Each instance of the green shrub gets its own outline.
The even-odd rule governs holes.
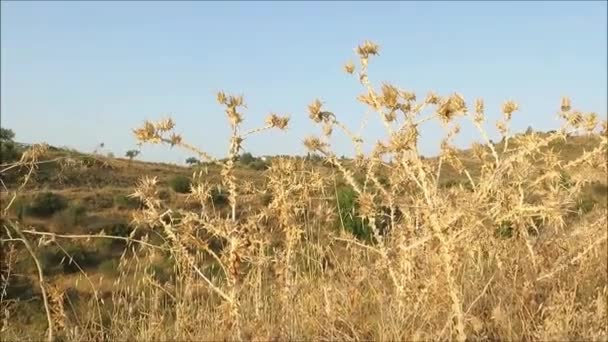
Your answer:
[[[107,275],[117,275],[119,272],[118,268],[119,264],[119,260],[115,259],[108,259],[106,260],[105,260],[99,264],[99,271]]]
[[[222,206],[228,204],[228,192],[219,186],[217,187],[212,188],[211,193],[211,197],[212,201],[215,206]]]
[[[605,201],[608,196],[608,186],[607,184],[603,184],[599,182],[596,182],[591,185],[591,190],[593,194],[604,199]]]
[[[561,186],[566,189],[570,189],[574,184],[570,175],[563,171],[560,171],[560,178],[559,182],[560,186]]]
[[[141,201],[139,199],[135,198],[122,194],[121,194],[114,197],[114,205],[119,209],[137,209],[141,207],[142,205]]]
[[[349,186],[343,186],[338,189],[337,200],[339,208],[340,220],[338,224],[358,238],[362,240],[371,241],[372,233],[371,228],[358,216],[357,209],[357,193]]]
[[[190,192],[191,182],[191,180],[187,177],[180,175],[176,176],[175,176],[169,180],[169,185],[175,192],[180,193],[186,193]]]
[[[272,201],[273,199],[273,195],[270,193],[265,192],[261,197],[261,201],[264,206],[268,206]]]
[[[257,160],[256,159],[251,153],[244,153],[240,156],[239,157],[238,161],[244,165],[248,165]]]
[[[106,235],[116,236],[123,237],[128,237],[131,233],[133,230],[131,226],[129,226],[129,224],[125,222],[118,222],[109,227],[110,228],[105,229]]]
[[[171,194],[169,190],[165,188],[161,188],[163,189],[159,189],[158,192],[159,199],[164,200],[168,200],[171,198]]]
[[[260,171],[262,170],[266,170],[268,167],[267,163],[260,159],[258,159],[249,163],[248,166],[252,169]]]
[[[594,207],[596,202],[591,196],[587,195],[584,195],[580,197],[576,203],[576,209],[579,214],[585,214],[593,210]]]
[[[79,204],[69,206],[65,211],[59,212],[55,220],[60,224],[67,227],[72,227],[78,225],[82,223],[86,216],[86,208]]]
[[[174,272],[174,266],[175,264],[173,258],[166,258],[161,262],[152,264],[147,267],[147,272],[153,276],[156,280],[162,283],[170,280],[171,276]]]
[[[513,224],[510,220],[506,220],[501,222],[495,230],[495,236],[499,238],[507,239],[512,237],[513,235],[514,229]]]
[[[48,217],[59,211],[64,210],[67,206],[67,202],[64,197],[54,193],[50,192],[43,192],[45,193],[40,193],[35,196],[30,204],[26,207],[25,212],[27,215],[39,217]]]
[[[21,153],[13,141],[15,134],[11,129],[0,128],[0,164],[8,163],[13,162],[21,158]]]
[[[86,251],[82,246],[73,244],[63,246],[69,257],[58,246],[54,246],[46,248],[41,252],[40,259],[44,269],[52,271],[58,270],[60,267],[65,274],[79,272],[78,265],[83,269],[96,266],[99,264],[100,260],[99,256],[93,252]]]
[[[10,209],[17,215],[18,220],[22,220],[23,218],[27,213],[28,202],[27,199],[21,196],[17,196],[19,197],[16,197],[12,204]]]

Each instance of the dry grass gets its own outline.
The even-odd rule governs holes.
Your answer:
[[[161,199],[159,179],[144,176],[131,195],[146,204],[132,215],[137,229],[129,236],[112,285],[81,269],[77,274],[92,291],[91,297],[72,302],[66,288],[47,285],[43,268],[39,267],[38,281],[47,313],[46,330],[26,331],[17,324],[20,301],[3,300],[2,340],[18,339],[61,338],[68,340],[518,340],[608,340],[607,210],[606,195],[608,128],[596,115],[574,111],[568,98],[562,100],[560,115],[565,126],[555,133],[513,135],[509,129],[511,117],[517,114],[517,103],[508,100],[502,107],[503,118],[495,125],[503,136],[501,144],[492,144],[487,136],[484,102],[477,98],[471,108],[462,94],[439,95],[432,92],[423,98],[388,83],[375,90],[368,77],[368,65],[381,48],[369,41],[356,48],[360,64],[347,63],[344,71],[358,77],[364,92],[357,98],[377,114],[387,133],[368,154],[362,153],[365,141],[344,124],[317,99],[308,108],[310,118],[322,129],[322,134],[305,139],[308,149],[323,156],[330,170],[293,158],[276,159],[265,173],[266,182],[249,183],[237,175],[235,162],[247,137],[270,128],[286,129],[289,120],[272,113],[263,127],[241,133],[243,98],[219,92],[217,101],[224,106],[232,132],[228,157],[219,162],[174,133],[174,121],[147,122],[133,132],[142,143],[168,144],[192,151],[198,158],[215,164],[227,193],[227,208],[220,207],[211,199],[216,182],[201,171],[192,175],[192,192],[183,199]],[[14,220],[5,220],[3,236],[3,286],[10,284],[14,264],[9,257],[18,244],[25,244],[34,260],[45,245],[59,244],[69,240],[110,238],[105,236],[57,235],[35,231]],[[356,213],[371,233],[370,240],[359,239],[336,225],[341,209],[336,206],[337,183],[344,183],[356,192]],[[438,159],[423,159],[418,150],[419,127],[435,119],[446,129]],[[470,119],[485,143],[476,145],[467,153],[459,152],[451,143],[460,130],[454,118]],[[340,160],[332,150],[329,139],[335,130],[343,131],[352,141],[358,156],[351,162]],[[566,141],[579,139],[588,134],[586,153],[566,158],[553,148]],[[580,202],[587,188],[596,185],[601,185],[594,208]],[[270,196],[267,205],[251,205],[262,193]],[[34,172],[36,155],[20,162]],[[454,186],[444,186],[443,180],[458,178]]]

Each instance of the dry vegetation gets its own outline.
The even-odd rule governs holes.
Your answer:
[[[77,175],[58,177],[68,182],[76,178],[81,190],[54,189],[56,193],[95,207],[100,216],[132,220],[87,226],[78,208],[45,220],[15,215],[14,204],[41,193],[44,146],[36,146],[14,165],[3,165],[3,175],[20,170],[2,194],[2,340],[286,340],[608,340],[607,208],[608,126],[595,115],[576,112],[566,97],[562,100],[560,114],[565,126],[552,133],[511,134],[509,125],[519,106],[510,100],[502,106],[502,118],[496,125],[503,138],[497,145],[489,141],[483,100],[466,101],[461,94],[419,96],[389,84],[374,89],[368,77],[368,64],[380,47],[367,41],[356,49],[360,64],[347,63],[344,71],[357,77],[364,91],[357,99],[378,115],[386,130],[385,139],[375,144],[371,153],[362,153],[365,141],[315,99],[308,108],[310,119],[320,126],[321,135],[305,138],[309,150],[323,156],[324,165],[297,158],[276,158],[266,171],[243,170],[236,161],[248,136],[270,129],[287,129],[288,119],[272,113],[261,128],[242,132],[243,98],[219,92],[216,99],[223,105],[232,131],[227,159],[217,161],[175,133],[172,119],[145,123],[133,132],[141,143],[164,144],[186,149],[208,164],[192,174],[189,169],[100,158],[96,170],[106,170],[89,183]],[[434,119],[446,130],[438,158],[424,158],[418,153],[419,127]],[[456,119],[469,120],[477,128],[482,142],[460,152],[451,143],[460,130]],[[338,129],[351,138],[358,155],[352,161],[336,157],[328,139]],[[98,185],[117,174],[140,175],[145,171],[157,175],[141,177],[128,198],[123,190],[134,182]],[[189,175],[190,192],[182,194],[166,190],[171,174]],[[68,164],[65,172],[89,173]],[[32,204],[20,213],[36,213]],[[56,166],[49,178],[62,174]],[[91,250],[106,254],[93,259]]]

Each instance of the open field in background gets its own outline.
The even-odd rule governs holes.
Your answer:
[[[357,75],[364,92],[357,98],[376,113],[387,129],[386,140],[374,145],[374,152],[351,159],[337,158],[326,140],[336,129],[351,133],[320,101],[313,101],[307,111],[322,133],[305,139],[313,158],[279,157],[264,161],[243,159],[240,132],[243,98],[219,92],[218,97],[233,130],[228,157],[215,161],[173,132],[173,121],[148,122],[133,131],[140,142],[165,144],[190,150],[201,163],[188,167],[143,162],[38,146],[23,154],[20,161],[2,164],[2,239],[0,337],[4,340],[367,340],[608,340],[607,152],[608,138],[605,118],[575,111],[568,98],[561,101],[563,129],[552,132],[509,132],[510,117],[517,114],[517,104],[506,101],[498,128],[503,134],[502,142],[477,144],[464,151],[450,145],[459,130],[453,119],[464,117],[473,121],[484,141],[486,123],[483,102],[456,94],[417,96],[387,83],[375,89],[367,79],[367,65],[379,48],[369,41],[358,47],[359,65],[347,64],[344,71]],[[446,129],[440,156],[424,158],[417,153],[418,126],[437,119]],[[262,134],[265,129],[287,129],[288,119],[272,113],[260,129],[242,134]],[[351,135],[356,148],[360,141]]]

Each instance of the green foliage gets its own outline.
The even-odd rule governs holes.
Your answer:
[[[596,182],[591,185],[591,191],[594,195],[599,197],[601,197],[605,202],[608,196],[608,186],[607,184],[603,184],[599,182]]]
[[[468,180],[450,179],[446,179],[448,180],[441,181],[439,185],[441,188],[448,189],[454,187],[458,187],[462,186],[464,190],[472,191],[472,187],[470,182]]]
[[[153,276],[158,282],[164,283],[170,280],[173,273],[174,268],[175,264],[174,260],[171,258],[164,258],[160,263],[156,263],[152,264],[147,267],[147,272]]]
[[[247,152],[248,153],[243,153],[239,158],[239,162],[245,165],[247,165],[255,161],[256,159],[252,154]]]
[[[264,206],[268,206],[272,201],[273,199],[273,195],[270,193],[267,192],[263,193],[261,197],[261,201]]]
[[[74,204],[76,205],[71,205],[65,210],[57,214],[56,221],[62,225],[68,227],[72,227],[81,224],[86,217],[86,208],[79,204]]]
[[[560,178],[559,182],[560,186],[561,186],[566,189],[570,189],[574,184],[570,175],[563,171],[560,171]]]
[[[101,272],[106,275],[111,275],[113,276],[118,274],[119,272],[118,268],[119,264],[119,260],[115,259],[107,259],[100,263],[98,268],[100,272]]]
[[[176,175],[178,176],[175,176],[169,180],[169,185],[175,192],[180,193],[186,193],[190,192],[191,182],[191,180],[187,177],[180,175]]]
[[[15,134],[12,130],[4,128],[0,128],[0,164],[13,162],[19,159],[21,154],[18,150],[13,140],[15,136]]]
[[[248,164],[249,167],[255,170],[261,171],[262,170],[266,170],[268,167],[267,163],[260,159],[258,159]]]
[[[185,162],[190,165],[196,165],[200,164],[200,161],[197,159],[193,157],[188,157],[190,158],[187,158]]]
[[[338,190],[337,199],[340,217],[339,225],[343,225],[343,228],[351,233],[357,238],[362,240],[371,241],[372,235],[371,227],[364,222],[362,218],[359,217],[357,211],[358,207],[357,202],[357,193],[349,186],[340,186]]]
[[[512,222],[508,220],[505,220],[501,222],[500,223],[495,230],[495,236],[499,238],[507,239],[512,237],[514,231],[513,222]]]
[[[114,205],[119,209],[137,209],[141,207],[142,205],[141,201],[139,199],[135,198],[122,194],[114,196]]]
[[[213,187],[211,191],[211,199],[214,205],[217,206],[222,206],[228,204],[228,192],[222,188],[218,186],[217,187]]]
[[[594,206],[595,206],[596,202],[591,196],[587,195],[582,195],[578,200],[576,203],[576,210],[581,214],[585,214],[593,210]]]
[[[133,159],[140,154],[140,151],[138,150],[128,150],[127,152],[126,150],[125,156],[131,160]]]
[[[133,229],[128,223],[124,222],[119,222],[110,226],[109,228],[105,229],[105,231],[106,235],[122,237],[127,237],[132,233]]]
[[[56,271],[61,269],[66,274],[78,272],[79,271],[78,266],[83,269],[97,266],[100,262],[100,257],[95,253],[85,250],[82,246],[75,244],[63,245],[64,251],[56,245],[54,246],[48,247],[42,250],[39,258],[44,269],[48,271]]]
[[[66,208],[67,206],[67,202],[65,198],[57,194],[50,192],[44,192],[36,194],[31,203],[25,207],[25,214],[30,216],[41,217],[48,217]]]

